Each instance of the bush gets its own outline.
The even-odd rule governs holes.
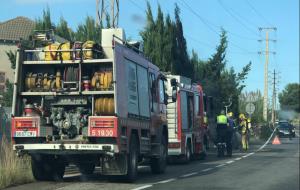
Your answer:
[[[29,156],[25,156],[21,158],[17,157],[14,151],[13,150],[12,145],[4,136],[2,140],[0,143],[0,189],[12,185],[27,183],[33,181],[33,176],[31,170],[30,158]]]

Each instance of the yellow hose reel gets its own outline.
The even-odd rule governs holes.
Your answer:
[[[95,113],[98,115],[113,115],[114,113],[114,98],[110,97],[102,97],[100,98],[96,98],[95,103]]]
[[[91,87],[95,90],[109,90],[111,88],[112,80],[112,71],[103,71],[99,72],[95,72],[92,78],[91,83]]]

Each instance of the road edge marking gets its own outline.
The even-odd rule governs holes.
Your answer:
[[[206,172],[212,170],[214,168],[209,168],[201,170],[202,172]]]
[[[197,173],[199,172],[192,172],[194,173],[190,173],[180,176],[181,177],[189,177],[195,175],[199,174]]]
[[[153,185],[152,184],[148,184],[148,185],[141,186],[133,189],[131,190],[140,190],[152,187]]]

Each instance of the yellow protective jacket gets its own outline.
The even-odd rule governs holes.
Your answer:
[[[246,120],[244,120],[240,122],[240,126],[242,134],[246,134],[248,130],[248,128]]]

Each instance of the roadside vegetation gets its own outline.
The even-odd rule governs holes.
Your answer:
[[[27,183],[33,181],[33,177],[32,175],[30,162],[30,158],[25,156],[26,157],[18,158],[12,148],[12,144],[4,137],[0,143],[0,189],[2,189],[8,186],[13,185]]]

